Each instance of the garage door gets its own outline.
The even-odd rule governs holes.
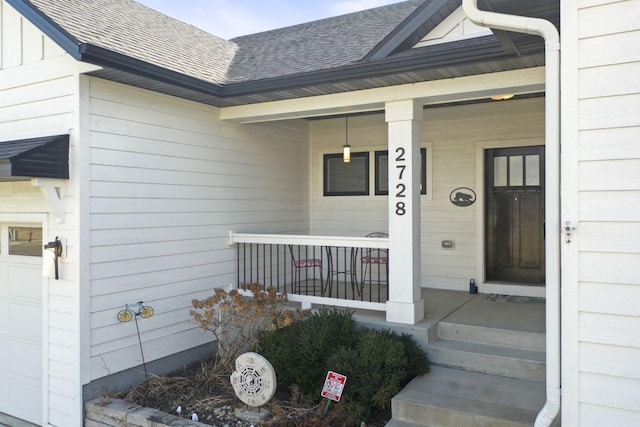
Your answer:
[[[42,227],[26,224],[13,224],[0,224],[0,412],[35,423],[41,424],[42,414],[42,306],[43,282],[41,265],[42,261]]]

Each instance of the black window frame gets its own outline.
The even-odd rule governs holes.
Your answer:
[[[328,162],[333,161],[343,162],[343,153],[331,153],[323,155],[323,196],[368,196],[370,193],[369,186],[370,188],[370,181],[369,152],[351,152],[351,161],[347,164],[356,167],[354,159],[364,159],[364,164],[362,165],[364,168],[364,181],[362,189],[350,191],[330,191],[330,178],[327,172],[328,166]]]
[[[388,150],[374,151],[375,174],[374,181],[374,195],[388,195],[388,181],[387,184],[387,190],[383,190],[380,186],[380,172],[384,167],[388,168]],[[420,184],[421,186],[420,195],[427,195],[427,155],[428,155],[426,147],[420,147],[421,161],[420,168],[421,166]],[[381,158],[386,155],[387,157],[387,162],[383,168]]]

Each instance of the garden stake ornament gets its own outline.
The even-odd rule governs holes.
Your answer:
[[[117,317],[118,321],[123,322],[129,322],[133,318],[135,321],[137,333],[145,374],[145,378],[148,378],[147,370],[141,341],[141,337],[137,320],[138,316],[145,318],[150,318],[155,313],[152,307],[143,305],[143,301],[140,301],[134,304],[126,304],[124,309],[118,312]]]

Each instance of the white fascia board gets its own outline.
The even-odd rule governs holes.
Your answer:
[[[522,94],[543,91],[545,87],[545,73],[544,66],[526,69],[447,79],[340,93],[238,106],[225,107],[220,110],[220,119],[241,123],[251,123],[331,115],[344,113],[383,110],[387,102],[411,99],[416,99],[424,105],[487,98],[493,95],[508,93]]]

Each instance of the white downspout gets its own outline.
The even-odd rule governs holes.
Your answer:
[[[546,211],[546,381],[546,391],[547,401],[534,422],[536,427],[550,426],[559,413],[561,393],[560,352],[560,166],[560,39],[558,31],[552,23],[543,19],[533,18],[482,11],[477,8],[477,0],[462,0],[463,10],[470,20],[478,25],[495,29],[543,36],[545,43],[545,71],[546,75],[545,94],[545,129],[546,195],[545,199]]]

